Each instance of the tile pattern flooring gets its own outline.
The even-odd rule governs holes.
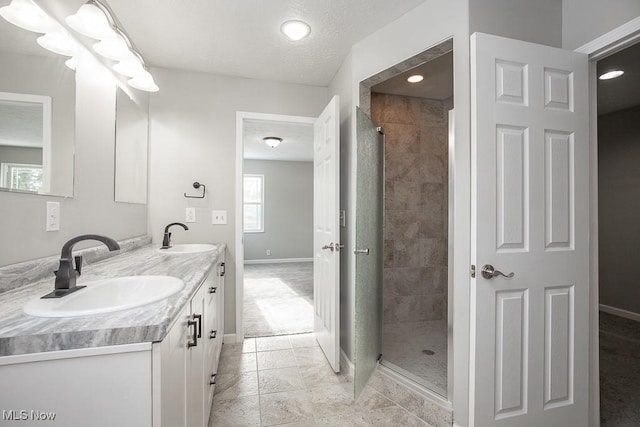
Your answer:
[[[244,319],[245,337],[258,337],[313,332],[313,262],[307,262],[303,263],[257,264],[246,264],[244,272]]]
[[[224,344],[218,373],[213,406],[209,427],[246,426],[425,426],[429,425],[371,387],[367,387],[357,401],[353,401],[353,382],[341,374],[334,374],[312,334],[295,335],[246,339],[243,344]]]
[[[640,425],[640,322],[627,319],[600,311],[599,325],[600,351],[600,399],[601,427],[635,427]]]
[[[401,374],[443,396],[447,396],[447,365],[448,361],[447,324],[446,320],[434,320],[430,321],[384,324],[383,363],[390,362],[393,366],[389,367],[394,370],[402,369]],[[424,354],[423,350],[432,351],[434,354]]]

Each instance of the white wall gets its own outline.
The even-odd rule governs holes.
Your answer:
[[[469,0],[470,34],[481,32],[556,47],[562,47],[562,0]]]
[[[147,226],[147,209],[145,205],[134,205],[115,203],[114,197],[115,83],[110,73],[89,58],[80,58],[76,76],[75,161],[74,198],[62,198],[25,194],[0,192],[0,236],[0,266],[58,254],[63,244],[70,238],[80,234],[103,234],[119,240],[146,234]],[[58,201],[61,205],[61,230],[57,232],[45,232],[46,201]]]
[[[562,21],[562,48],[573,50],[585,44],[631,20],[640,16],[640,1],[636,0],[563,0]]]
[[[174,242],[224,242],[228,244],[227,261],[225,315],[226,333],[235,333],[235,253],[236,249],[235,226],[236,111],[241,111],[306,116],[318,116],[329,100],[327,88],[270,82],[158,68],[151,71],[161,90],[150,97],[149,232],[157,243],[161,241],[164,226],[172,221],[184,221],[186,207],[196,207],[197,222],[189,225],[190,231],[175,230],[172,238]],[[192,187],[194,180],[207,185],[207,193],[205,199],[186,199],[182,193],[197,193]],[[211,226],[211,209],[227,210],[228,224]]]
[[[244,160],[244,173],[264,175],[264,232],[250,233],[244,233],[244,253],[245,261],[252,260],[303,258],[313,258],[313,162],[258,160]],[[270,249],[270,255],[265,254]]]

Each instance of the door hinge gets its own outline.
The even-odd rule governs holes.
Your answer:
[[[382,353],[380,353],[377,359],[377,362],[380,362],[382,358],[383,354],[382,356]]]
[[[475,265],[471,265],[470,272],[471,279],[472,278],[476,278],[476,267]]]

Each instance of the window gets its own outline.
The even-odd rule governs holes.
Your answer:
[[[260,232],[264,232],[264,175],[244,175],[243,188],[243,197],[244,203],[243,207],[244,215],[244,233]]]
[[[42,165],[8,163],[2,163],[0,169],[0,186],[2,187],[19,190],[38,192],[42,187],[43,182]]]

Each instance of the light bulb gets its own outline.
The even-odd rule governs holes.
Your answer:
[[[127,83],[132,87],[143,91],[150,92],[155,92],[159,91],[159,88],[154,81],[152,75],[148,71],[144,70],[143,71],[131,79]]]
[[[623,75],[625,71],[619,70],[614,70],[605,73],[599,76],[600,81],[601,80],[607,80],[614,79]]]
[[[12,0],[8,6],[0,7],[0,16],[12,24],[29,31],[40,33],[45,33],[51,30],[53,25],[52,19],[47,16],[39,7],[29,0]]]
[[[424,76],[420,75],[413,75],[407,78],[408,83],[409,82],[412,83],[416,83],[420,82],[424,80]]]
[[[139,59],[138,59],[133,55],[126,59],[122,60],[113,66],[113,69],[120,74],[129,77],[135,77],[141,74],[145,71]]]
[[[69,26],[76,31],[86,36],[100,40],[112,37],[115,34],[107,17],[103,11],[98,6],[91,4],[83,4],[75,14],[67,17],[66,21]]]
[[[73,40],[68,35],[61,32],[51,32],[37,38],[37,43],[42,47],[54,53],[66,56],[73,56],[76,50],[76,46]]]
[[[128,58],[130,51],[129,47],[124,39],[121,35],[117,35],[114,37],[104,39],[93,45],[93,50],[104,57],[117,61],[121,61]]]

